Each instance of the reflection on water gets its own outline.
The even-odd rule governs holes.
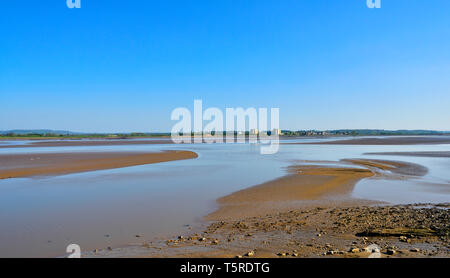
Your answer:
[[[376,156],[362,155],[367,152],[412,151],[450,151],[450,145],[402,146],[295,145],[280,145],[280,151],[274,155],[261,155],[259,146],[246,144],[203,144],[199,145],[150,145],[30,148],[0,149],[0,153],[16,153],[76,151],[146,151],[172,149],[192,150],[200,154],[197,159],[171,162],[67,175],[58,177],[9,179],[0,181],[0,256],[56,256],[64,254],[66,245],[77,242],[83,250],[136,243],[156,237],[175,234],[187,230],[186,225],[201,222],[201,217],[215,209],[215,199],[240,189],[285,175],[285,168],[298,160],[318,160],[337,161],[344,158],[368,158],[405,161],[421,164],[429,168],[429,172],[425,177],[409,180],[392,180],[366,179],[357,184],[353,193],[354,197],[400,203],[433,202],[450,202],[450,158],[439,158]],[[142,239],[134,236],[142,234]]]

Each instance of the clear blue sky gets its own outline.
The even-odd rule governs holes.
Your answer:
[[[137,0],[81,0],[82,9],[67,9],[65,0],[19,1],[7,0],[0,3],[0,130],[48,128],[90,132],[169,131],[174,123],[170,119],[170,113],[176,106],[192,108],[194,99],[202,99],[205,107],[280,107],[281,129],[327,129],[350,128],[415,129],[450,130],[450,0],[382,0],[382,9],[367,9],[365,0],[209,0],[205,1]]]

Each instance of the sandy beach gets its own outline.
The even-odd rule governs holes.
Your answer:
[[[383,177],[400,175],[407,176],[421,176],[426,174],[427,169],[418,164],[394,161],[376,160],[346,159],[341,161],[343,167],[313,166],[309,165],[303,166],[292,166],[288,168],[288,175],[278,179],[239,191],[218,199],[219,209],[206,217],[210,220],[220,220],[245,216],[258,216],[263,215],[269,212],[280,211],[290,209],[295,205],[295,201],[313,201],[326,199],[328,197],[346,199],[356,183],[361,179],[376,176],[383,176]],[[361,166],[365,168],[352,168],[355,166]],[[389,171],[388,175],[385,171]]]
[[[24,177],[50,176],[91,171],[126,167],[179,160],[195,158],[199,156],[195,152],[187,151],[164,151],[162,152],[147,153],[127,152],[91,152],[69,153],[53,153],[31,154],[14,154],[0,155],[0,179]]]
[[[337,195],[348,194],[352,189],[354,184],[359,180],[363,178],[373,176],[372,171],[366,169],[348,168],[334,168],[311,166],[292,166],[289,170],[290,174],[281,178],[236,192],[232,194],[218,199],[219,209],[206,217],[211,220],[235,219],[244,216],[259,216],[271,212],[284,210],[288,207],[292,206],[294,201],[303,200],[317,200],[326,195]]]
[[[261,257],[266,258],[275,257],[282,258],[305,257],[367,257],[371,255],[367,248],[372,244],[379,246],[382,257],[450,257],[449,224],[450,215],[448,211],[449,204],[388,205],[378,202],[350,198],[350,194],[356,181],[366,178],[400,178],[404,179],[425,174],[427,169],[420,165],[396,161],[376,160],[348,159],[338,162],[343,166],[294,165],[288,168],[288,174],[284,177],[232,193],[217,200],[218,209],[205,217],[210,223],[205,229],[165,240],[145,241],[140,245],[85,253],[86,257],[217,257],[232,258]]]

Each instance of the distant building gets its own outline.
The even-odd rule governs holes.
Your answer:
[[[250,131],[250,135],[258,135],[259,134],[259,130],[257,129],[251,129]]]
[[[272,131],[272,135],[277,134],[277,135],[281,135],[282,133],[281,134],[281,129],[273,129]]]

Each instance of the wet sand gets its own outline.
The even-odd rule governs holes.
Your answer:
[[[405,156],[424,157],[430,157],[445,158],[449,158],[450,156],[450,152],[446,151],[430,151],[428,152],[379,152],[369,153],[365,153],[365,155],[381,155],[400,156]]]
[[[303,144],[326,145],[410,145],[433,144],[450,144],[450,136],[422,136],[420,137],[395,137],[373,138],[359,138],[342,140],[328,141],[315,142],[281,143],[282,144]]]
[[[310,166],[293,166],[289,167],[287,176],[236,192],[224,197],[218,199],[219,209],[206,217],[209,220],[220,220],[245,216],[257,216],[270,212],[286,210],[295,206],[295,201],[311,201],[323,199],[327,197],[337,198],[338,197],[348,198],[349,193],[353,190],[354,185],[361,179],[376,176],[383,176],[394,175],[401,178],[408,176],[423,176],[428,172],[427,168],[417,164],[396,161],[376,160],[348,159],[340,161],[346,167]],[[354,168],[350,166],[361,166],[365,168]]]
[[[141,140],[122,139],[124,140],[61,140],[43,141],[39,141],[32,142],[28,144],[12,145],[0,145],[0,148],[22,148],[45,147],[61,147],[84,146],[110,146],[133,145],[142,145],[165,144],[174,144],[174,142],[170,139]]]
[[[345,159],[341,162],[348,162],[352,164],[362,165],[372,170],[376,173],[379,170],[388,171],[396,174],[408,176],[423,176],[428,173],[428,169],[421,165],[413,163],[397,161],[370,159],[371,160],[365,159]],[[385,175],[384,173],[381,175]]]
[[[69,153],[52,153],[30,154],[16,154],[0,155],[0,179],[24,177],[50,176],[91,171],[126,167],[179,160],[195,158],[199,156],[195,152],[187,151],[164,151],[162,152],[147,153],[127,152],[91,152]]]
[[[380,257],[450,257],[450,243],[449,239],[450,223],[449,204],[433,205],[429,204],[392,206],[365,200],[352,199],[349,195],[356,181],[374,176],[399,176],[405,177],[424,174],[414,172],[424,166],[396,161],[372,160],[342,160],[341,164],[347,168],[305,165],[289,167],[287,176],[259,185],[233,193],[218,200],[219,209],[205,217],[211,223],[201,231],[194,232],[165,240],[148,241],[143,239],[142,244],[120,248],[112,248],[85,253],[85,257],[208,257],[238,258],[255,257],[265,258],[276,257],[284,258],[303,257],[368,257],[372,254],[366,249],[373,243],[380,247]]]
[[[372,171],[366,169],[350,168],[334,168],[311,166],[294,166],[289,168],[290,175],[259,185],[239,191],[218,199],[219,209],[206,217],[209,220],[220,220],[234,218],[238,218],[244,216],[259,216],[271,212],[283,210],[292,205],[291,201],[306,200],[317,200],[326,195],[330,196],[348,194],[352,189],[355,183],[363,178],[369,177],[374,175]]]
[[[24,144],[2,144],[1,139],[0,140],[0,148],[25,148],[48,147],[62,147],[85,146],[111,146],[134,145],[149,145],[176,144],[182,144],[185,142],[175,142],[169,137],[165,138],[155,138],[151,140],[133,139],[64,139],[57,140],[53,139],[34,139],[36,140],[27,139],[32,142]],[[238,142],[238,137],[228,138],[226,140],[224,136],[223,140],[218,140],[218,143],[233,142]],[[213,143],[215,139],[211,137],[204,137],[201,143]],[[194,137],[187,137],[183,139],[187,141],[184,143],[189,143],[194,141]],[[243,138],[244,141],[248,142],[248,138]],[[17,139],[11,141],[26,141]],[[294,139],[293,137],[288,139]]]
[[[450,258],[449,224],[450,220],[449,208],[450,204],[425,204],[386,206],[370,206],[361,202],[343,202],[336,204],[331,203],[300,208],[256,217],[244,217],[237,219],[214,222],[201,232],[169,239],[164,241],[144,241],[139,245],[123,248],[99,250],[95,253],[89,252],[82,256],[87,257],[139,257],[228,258],[322,258],[336,257],[345,258],[367,258],[373,254],[371,247],[376,246],[379,250],[375,256],[383,258],[428,258],[435,257]]]
[[[1,140],[12,140],[10,139],[0,139],[0,148],[21,148],[44,147],[59,147],[82,146],[109,146],[132,145],[175,144],[170,137],[165,137],[151,140],[133,139],[82,139],[78,140],[74,139],[50,139],[46,138],[34,139],[29,139],[32,143],[16,145],[2,144]],[[340,140],[315,142],[284,142],[279,144],[285,145],[296,144],[308,144],[331,145],[409,145],[432,144],[450,144],[450,136],[426,136],[404,137],[394,137],[374,138],[360,138]],[[313,139],[315,139],[310,137],[292,137],[280,136],[280,140]],[[207,142],[213,138],[204,137],[203,143],[209,143]],[[26,139],[15,139],[12,141],[21,141]],[[234,142],[238,139],[234,138]]]

